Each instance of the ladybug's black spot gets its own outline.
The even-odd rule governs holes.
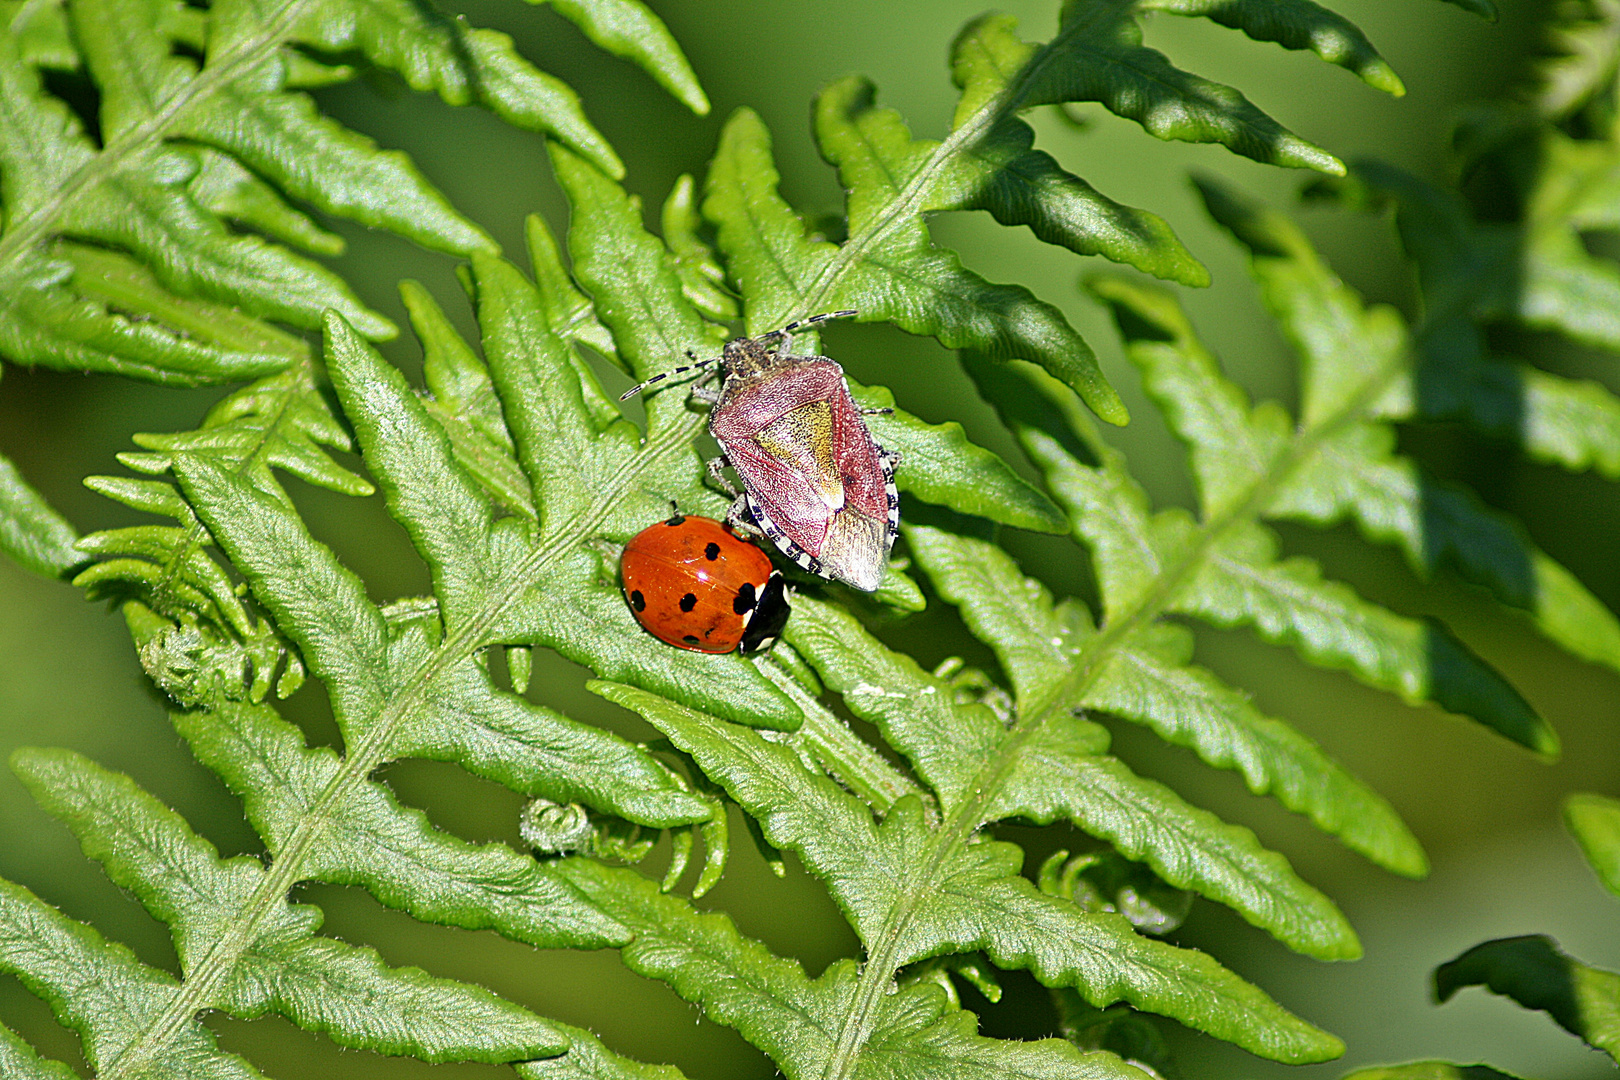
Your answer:
[[[744,583],[738,591],[733,601],[733,609],[736,614],[743,615],[753,610],[757,603],[755,589],[752,583]]]
[[[700,638],[689,634],[682,637],[684,643],[690,646],[697,646],[700,642]]]
[[[683,595],[679,603],[680,609],[684,612],[690,613],[694,608],[697,602],[695,594],[689,592]]]
[[[706,545],[704,553],[706,560],[712,562],[718,559],[720,554],[720,547],[716,542],[711,542]]]
[[[629,598],[631,605],[635,611],[640,612],[644,611],[646,607],[645,598],[640,590],[635,590],[630,593]]]

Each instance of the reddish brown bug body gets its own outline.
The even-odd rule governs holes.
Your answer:
[[[750,519],[789,557],[811,573],[838,580],[865,591],[875,591],[882,582],[885,560],[898,531],[899,501],[893,475],[896,457],[875,443],[862,416],[868,411],[855,405],[840,365],[827,357],[790,355],[791,331],[806,323],[795,323],[757,338],[738,338],[728,343],[719,359],[725,375],[719,393],[695,387],[693,397],[713,404],[708,426],[725,455],[711,464],[711,472],[729,490],[717,465],[729,464],[743,481],[744,493],[737,497],[727,521],[737,526]],[[717,360],[705,360],[653,378],[626,393],[626,397],[669,376],[709,366]],[[856,313],[847,311],[812,317],[807,323]],[[781,344],[774,352],[766,347],[774,338]]]
[[[769,647],[782,632],[790,611],[782,577],[763,550],[736,536],[713,519],[678,515],[641,531],[626,546],[621,557],[621,575],[625,595],[640,625],[657,638],[676,647],[709,653],[754,652]]]

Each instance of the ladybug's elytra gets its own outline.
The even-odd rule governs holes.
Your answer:
[[[862,415],[891,411],[860,409],[852,399],[840,365],[824,356],[793,356],[789,351],[792,332],[803,326],[857,312],[841,311],[809,318],[756,338],[740,337],[727,343],[722,355],[656,375],[623,394],[624,399],[671,376],[721,363],[725,375],[718,391],[695,385],[692,397],[713,405],[708,427],[724,453],[709,463],[712,476],[736,499],[726,519],[735,529],[753,523],[804,570],[871,592],[881,585],[885,560],[898,532],[899,498],[893,475],[898,456],[882,448],[872,437]],[[744,493],[739,496],[719,470],[729,464],[743,482]]]
[[[640,532],[625,546],[620,563],[624,593],[640,625],[655,637],[676,647],[709,653],[725,653],[737,649],[746,654],[770,647],[781,633],[790,612],[784,581],[763,550],[740,538],[712,519],[677,514]]]

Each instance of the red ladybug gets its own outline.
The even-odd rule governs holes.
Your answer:
[[[738,648],[744,655],[770,647],[780,634],[791,611],[783,580],[762,549],[732,534],[716,520],[678,514],[642,531],[629,541],[621,557],[621,577],[626,598],[640,625],[658,639],[677,647],[709,653],[726,653]]]

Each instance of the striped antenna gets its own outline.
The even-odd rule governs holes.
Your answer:
[[[630,388],[622,394],[619,400],[624,401],[640,393],[645,389],[669,378],[710,366],[720,361],[721,357],[714,357],[683,366],[654,375],[642,382]],[[694,355],[688,350],[688,357]]]
[[[694,354],[688,349],[687,356],[694,359],[694,363],[654,375],[624,392],[619,400],[624,401],[661,382],[673,377],[708,367],[722,360],[724,356],[696,361]],[[832,319],[851,317],[859,314],[854,308],[815,315],[788,324],[782,328],[761,334],[755,341],[762,341],[788,338],[799,329]]]
[[[776,339],[790,336],[799,329],[833,319],[857,316],[858,310],[849,309],[815,315],[788,324],[782,328],[761,334],[758,340]]]

